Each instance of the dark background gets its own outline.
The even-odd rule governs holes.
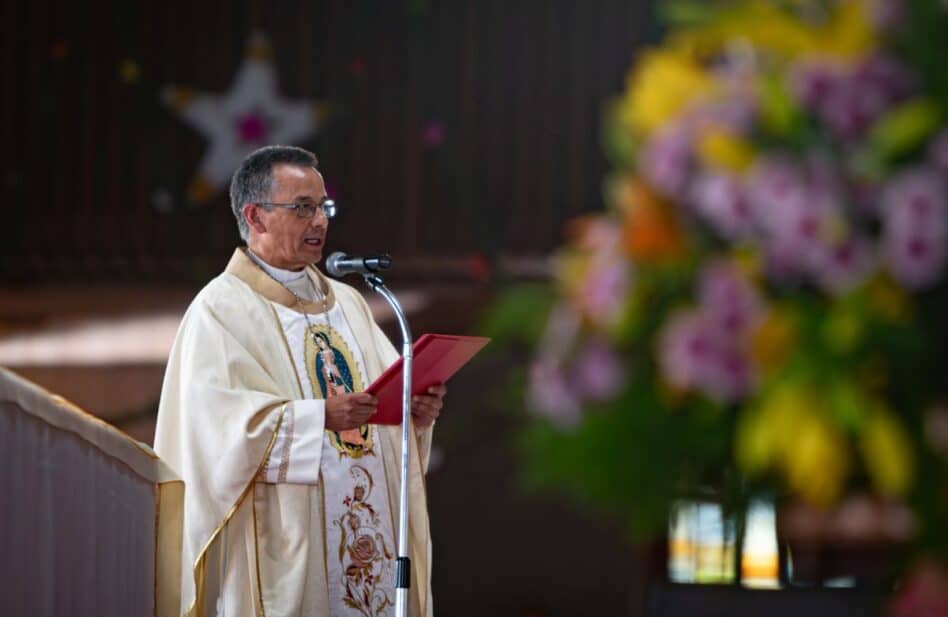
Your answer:
[[[606,165],[598,140],[603,105],[620,90],[634,54],[653,26],[651,1],[443,1],[103,2],[90,9],[85,3],[13,1],[2,8],[0,129],[5,147],[0,158],[5,218],[0,241],[0,281],[46,281],[68,275],[84,281],[134,277],[192,282],[218,271],[238,239],[224,193],[198,209],[189,205],[184,192],[207,146],[203,138],[160,102],[160,88],[171,83],[220,94],[229,88],[252,32],[265,33],[272,45],[283,97],[327,101],[334,111],[323,131],[302,145],[313,149],[345,213],[331,231],[329,249],[388,251],[400,257],[544,254],[556,245],[564,220],[601,206],[600,185]],[[441,147],[426,146],[421,133],[432,121],[443,126],[445,138]],[[141,76],[130,84],[119,76],[123,61],[137,64]],[[153,201],[161,193],[170,198],[171,212],[158,212]]]
[[[208,144],[161,102],[161,88],[172,83],[219,94],[227,90],[242,60],[252,31],[269,37],[281,95],[330,102],[334,115],[312,140],[297,144],[314,150],[343,213],[332,227],[327,250],[388,251],[396,258],[395,280],[423,288],[434,299],[412,324],[415,331],[473,332],[494,291],[479,265],[500,263],[504,257],[543,257],[560,242],[563,222],[576,215],[601,208],[600,185],[608,167],[599,140],[603,108],[621,89],[636,49],[657,35],[651,1],[429,1],[121,2],[11,1],[2,4],[0,127],[3,224],[0,228],[0,334],[78,319],[165,307],[181,311],[195,291],[224,266],[239,238],[224,192],[203,207],[188,203],[185,192]],[[616,525],[555,498],[522,490],[515,441],[519,410],[493,393],[520,359],[498,350],[453,381],[437,438],[444,460],[429,476],[428,492],[434,538],[434,588],[436,615],[568,616],[640,614],[644,604],[645,560]],[[144,441],[150,440],[163,365],[17,367],[17,371],[97,412],[99,402],[135,391],[109,420]],[[430,123],[444,126],[441,146],[426,144],[422,133]],[[121,79],[122,62],[132,62],[141,71],[137,82]],[[164,196],[167,212],[156,208],[156,196]]]

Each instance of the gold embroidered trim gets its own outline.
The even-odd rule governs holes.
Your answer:
[[[290,412],[286,418],[286,423],[285,440],[283,446],[283,451],[281,455],[281,461],[279,469],[278,478],[278,483],[285,483],[286,481],[292,446],[292,441],[294,436],[295,418],[296,409],[295,405],[290,407]]]
[[[159,601],[158,578],[160,570],[159,562],[161,546],[160,537],[161,490],[159,482],[153,485],[154,495],[155,518],[154,522],[155,528],[154,532],[155,546],[154,564],[153,565],[155,576],[153,581],[154,593],[154,616],[158,617]]]
[[[259,617],[265,617],[265,609],[263,601],[263,596],[260,571],[259,560],[258,531],[256,509],[256,489],[254,489],[254,493],[251,500],[252,506],[252,511],[254,543],[255,564],[257,588],[257,605]]]
[[[219,535],[234,515],[250,491],[255,485],[255,480],[262,470],[268,459],[283,421],[287,403],[283,403],[276,425],[271,435],[260,464],[251,479],[227,514],[212,533],[197,557],[193,569],[193,576],[195,587],[195,597],[185,614],[191,617],[204,617],[204,595],[205,591],[204,584],[207,552],[217,539]]]

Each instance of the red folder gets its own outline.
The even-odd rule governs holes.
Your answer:
[[[423,394],[431,386],[446,382],[479,351],[489,342],[490,338],[433,334],[424,334],[413,344],[412,371],[412,394]],[[402,421],[402,389],[403,385],[402,366],[403,362],[401,357],[365,390],[378,398],[378,411],[369,419],[367,423],[387,425],[400,425]]]

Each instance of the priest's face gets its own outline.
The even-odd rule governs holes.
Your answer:
[[[269,264],[282,269],[297,270],[321,260],[328,227],[328,219],[320,207],[312,218],[300,218],[295,210],[284,208],[267,209],[255,207],[252,215],[257,219],[250,221],[252,231],[249,246],[256,254]],[[278,163],[272,170],[273,180],[269,202],[277,204],[319,204],[327,195],[322,175],[313,168]]]

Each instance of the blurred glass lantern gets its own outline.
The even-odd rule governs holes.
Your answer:
[[[731,584],[737,581],[737,564],[740,563],[741,574],[739,582],[745,587],[758,588],[778,588],[778,568],[779,560],[774,505],[768,501],[756,500],[751,503],[743,518],[743,539],[739,547],[737,541],[738,530],[741,526],[735,514],[728,515],[720,502],[708,500],[679,500],[674,503],[670,515],[668,539],[668,578],[672,583]]]

